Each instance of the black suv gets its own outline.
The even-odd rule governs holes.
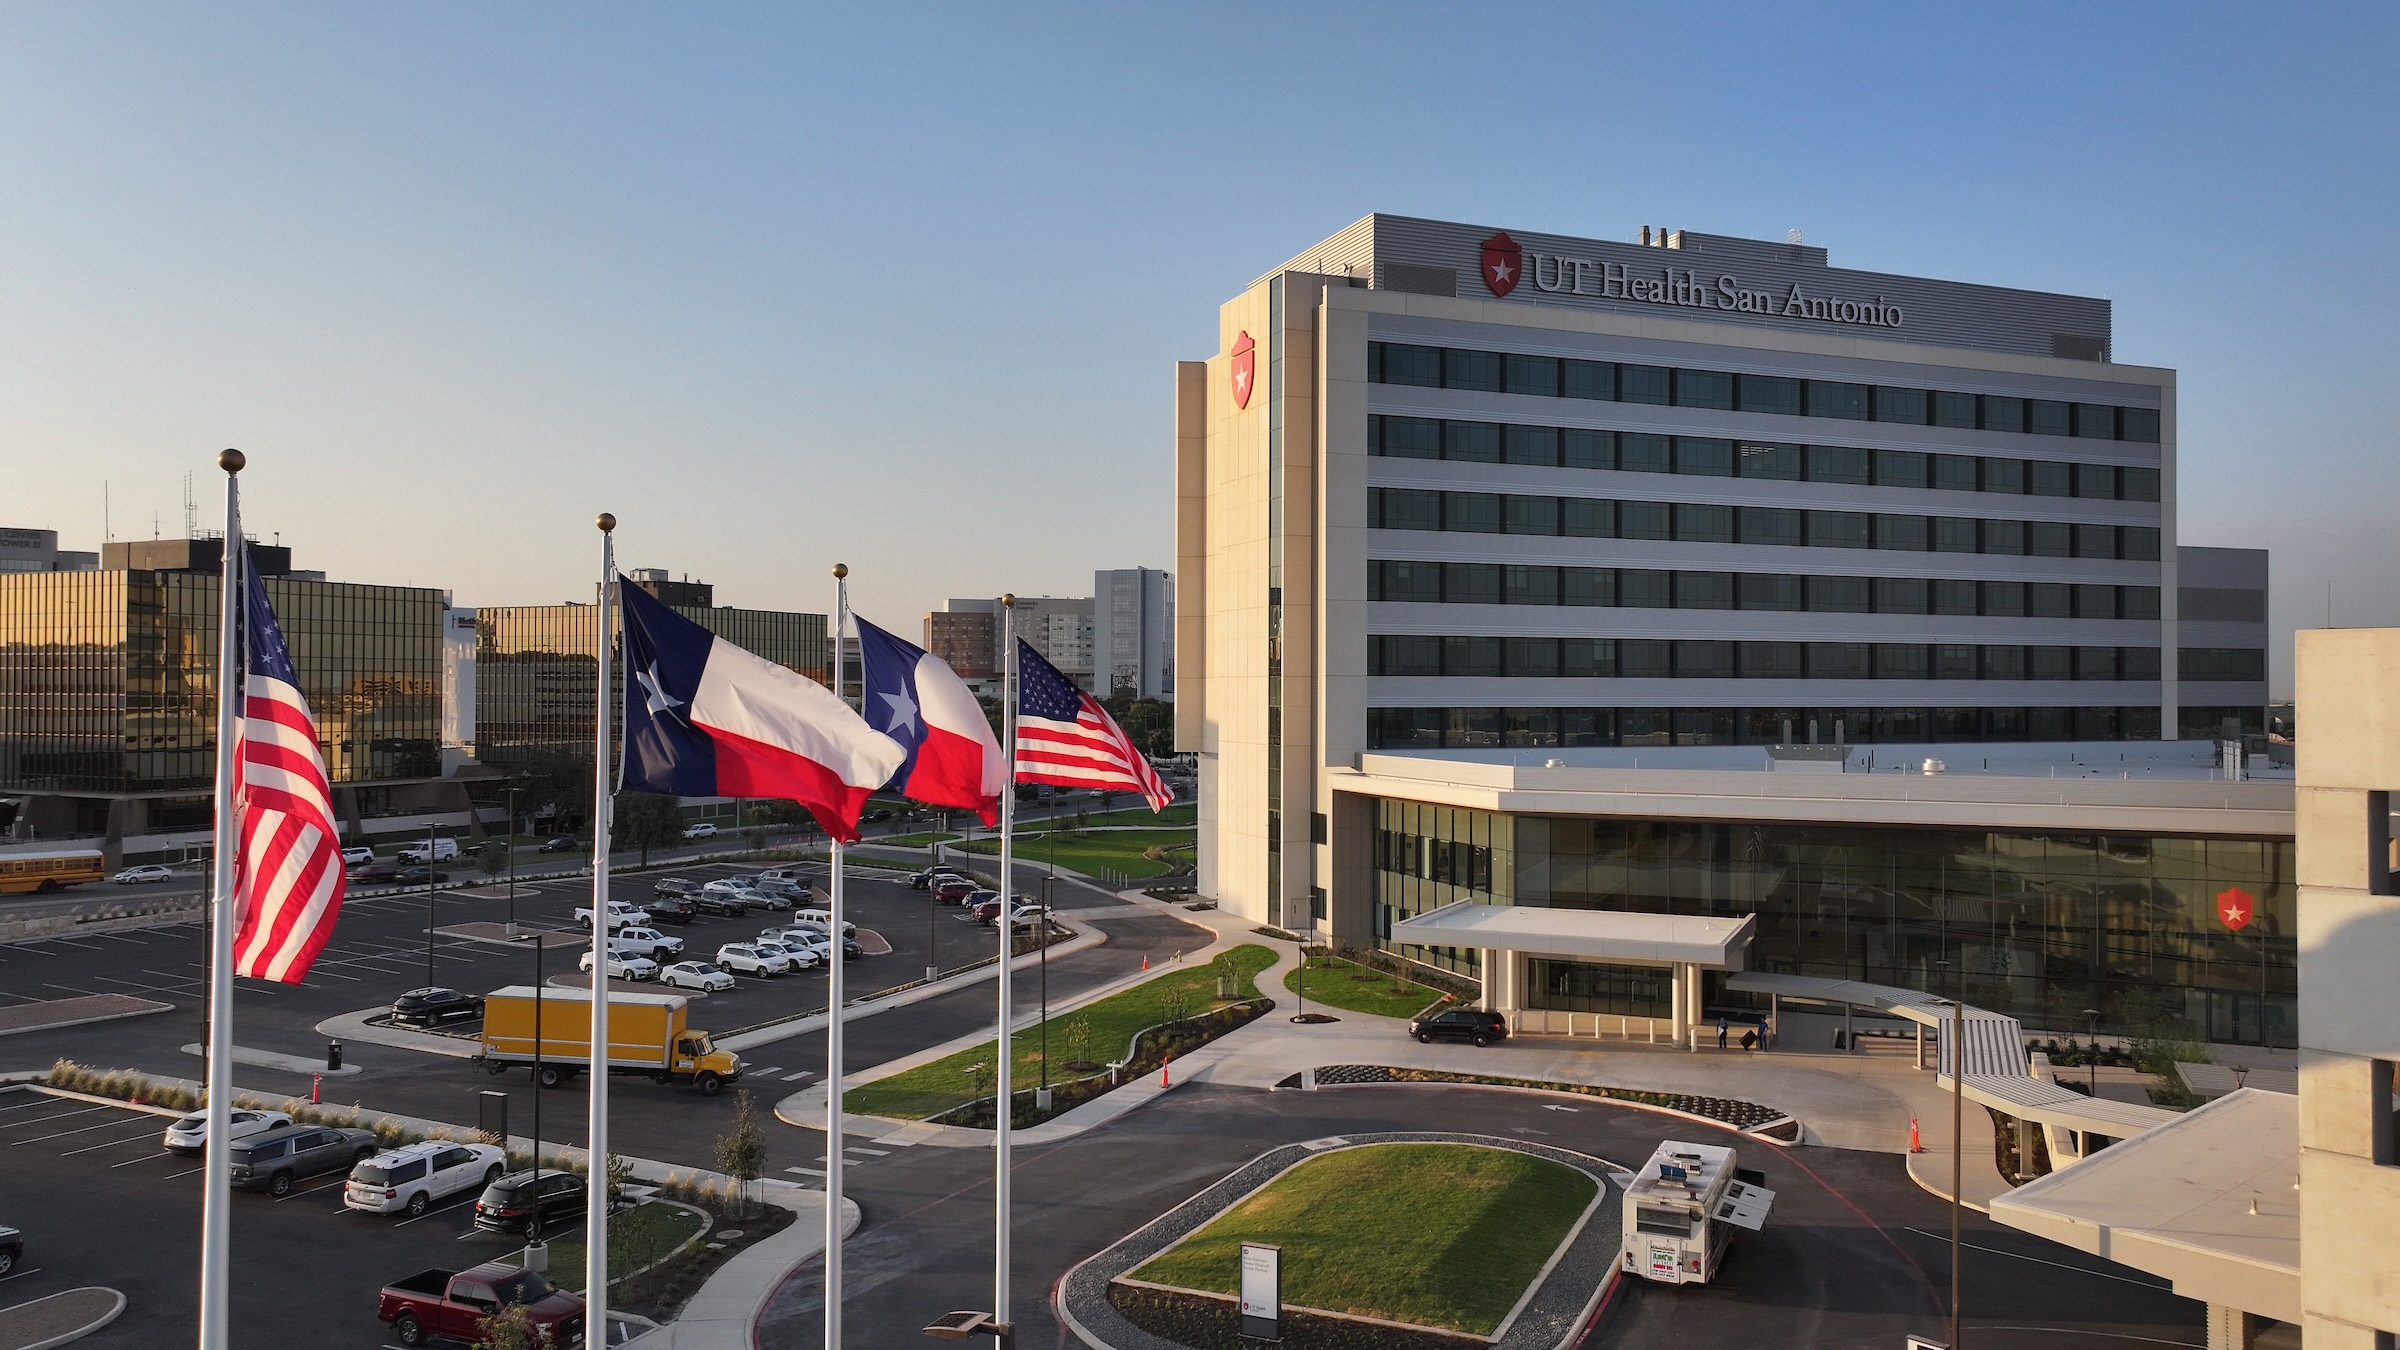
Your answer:
[[[697,910],[691,898],[686,895],[671,895],[660,897],[655,897],[643,905],[643,909],[650,917],[652,923],[688,923],[695,917]]]
[[[233,1142],[227,1157],[233,1189],[264,1190],[277,1197],[287,1195],[295,1182],[328,1172],[346,1172],[380,1152],[376,1135],[369,1130],[295,1125],[283,1125]]]
[[[1417,1018],[1410,1023],[1410,1032],[1419,1042],[1429,1043],[1437,1038],[1468,1040],[1480,1047],[1508,1038],[1508,1029],[1504,1018],[1499,1012],[1465,1009],[1453,1009]]]
[[[701,890],[700,884],[683,877],[669,876],[656,879],[652,894],[661,898],[694,894]]]
[[[562,1170],[545,1170],[538,1175],[530,1171],[512,1173],[490,1183],[473,1206],[474,1227],[501,1233],[535,1233],[548,1224],[585,1215],[588,1207],[588,1189],[585,1177]]]

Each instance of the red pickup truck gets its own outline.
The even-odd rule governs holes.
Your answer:
[[[434,1337],[473,1344],[482,1338],[482,1321],[510,1305],[527,1305],[534,1322],[545,1330],[551,1345],[563,1347],[583,1344],[585,1303],[581,1296],[560,1290],[540,1274],[506,1263],[488,1263],[464,1271],[426,1270],[380,1290],[378,1319],[392,1325],[401,1344],[418,1347]]]

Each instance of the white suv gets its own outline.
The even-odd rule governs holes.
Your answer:
[[[663,960],[679,958],[684,949],[684,942],[681,938],[664,935],[653,928],[635,925],[619,929],[609,938],[612,952],[618,951]]]
[[[620,902],[610,901],[606,907],[606,926],[612,931],[630,925],[648,925],[651,917],[647,911]],[[587,905],[575,910],[573,916],[576,922],[589,925],[593,917],[593,909]]]
[[[623,951],[611,945],[606,961],[606,978],[633,981],[645,981],[654,978],[659,970],[655,961]],[[587,974],[593,970],[593,954],[587,950],[578,959],[578,969]]]
[[[715,955],[715,964],[724,971],[760,977],[771,977],[795,968],[791,958],[778,947],[762,948],[754,944],[736,943],[720,947]]]
[[[350,1209],[385,1214],[405,1211],[411,1218],[421,1215],[435,1202],[467,1191],[478,1191],[504,1174],[506,1167],[501,1149],[487,1144],[428,1140],[379,1153],[354,1167],[344,1188],[343,1204]]]
[[[762,939],[750,944],[763,954],[782,959],[788,963],[787,968],[794,971],[812,969],[822,964],[821,954],[798,939],[771,940]]]

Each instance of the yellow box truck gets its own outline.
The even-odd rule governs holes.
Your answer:
[[[511,1067],[530,1067],[541,1086],[558,1086],[588,1067],[591,1050],[592,990],[546,986],[540,990],[538,1026],[535,988],[513,985],[486,995],[479,1064],[495,1076]],[[608,1071],[615,1074],[648,1076],[661,1083],[681,1081],[696,1085],[704,1095],[713,1095],[742,1075],[744,1067],[737,1053],[715,1047],[708,1032],[687,1025],[687,998],[678,994],[612,991],[608,996]]]

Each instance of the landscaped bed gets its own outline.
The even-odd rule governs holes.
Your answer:
[[[1264,1008],[1244,1008],[1238,1016],[1218,1005],[1249,1004],[1261,998],[1254,979],[1276,959],[1269,948],[1251,943],[1223,953],[1214,961],[1167,973],[1070,1012],[1053,1015],[1048,1026],[1049,1080],[1055,1088],[1087,1077],[1126,1056],[1135,1034],[1162,1024],[1208,1020],[1217,1024],[1200,1028],[1209,1034],[1185,1045],[1187,1049],[1248,1020]],[[991,1096],[994,1086],[992,1046],[978,1045],[889,1077],[847,1089],[844,1107],[855,1113],[909,1119],[935,1117]],[[1013,1039],[1015,1085],[1027,1095],[1042,1077],[1043,1032],[1039,1026],[1021,1029]],[[1013,1118],[1020,1123],[1046,1116],[1029,1117],[1030,1095],[1020,1102]],[[1220,975],[1229,976],[1230,998],[1220,998]],[[978,1124],[969,1117],[946,1123]],[[1102,1073],[1098,1090],[1110,1085]],[[1069,1103],[1054,1100],[1054,1112]]]
[[[1110,1298],[1125,1315],[1159,1334],[1181,1339],[1201,1328],[1166,1324],[1209,1321],[1210,1306],[1161,1298],[1142,1284],[1228,1296],[1238,1294],[1243,1242],[1274,1243],[1282,1248],[1282,1298],[1289,1305],[1474,1336],[1492,1335],[1570,1234],[1598,1192],[1592,1176],[1554,1161],[1504,1149],[1457,1143],[1391,1143],[1345,1149],[1306,1160],[1125,1276]],[[1366,1344],[1401,1344],[1405,1332],[1351,1323]]]
[[[711,1223],[704,1234],[701,1216],[682,1206],[650,1201],[610,1217],[611,1308],[663,1321],[672,1317],[723,1263],[743,1249],[789,1226],[797,1217],[789,1208],[755,1201],[739,1202],[726,1194],[691,1195],[688,1201],[708,1210]],[[563,1287],[580,1292],[583,1285],[585,1250],[580,1227],[547,1243],[549,1276]]]
[[[1300,968],[1286,973],[1283,984],[1297,995],[1305,995],[1306,1002],[1346,1011],[1399,1018],[1411,1018],[1445,997],[1441,991],[1331,955],[1311,954],[1306,964],[1304,987]]]
[[[1589,1084],[1378,1065],[1330,1065],[1315,1069],[1315,1083],[1320,1087],[1360,1084],[1411,1083],[1444,1083],[1553,1091],[1663,1108],[1719,1122],[1731,1127],[1788,1142],[1798,1142],[1799,1124],[1775,1108],[1751,1101],[1693,1094],[1626,1089]],[[1298,1075],[1285,1081],[1290,1086],[1299,1086]]]
[[[1059,828],[1038,834],[1019,832],[1013,854],[1020,863],[1054,863],[1087,874],[1109,873],[1136,878],[1150,878],[1180,870],[1180,864],[1150,854],[1190,848],[1196,839],[1192,829],[1115,829],[1087,832]],[[996,857],[999,847],[997,839],[982,839],[956,846],[979,856]]]

